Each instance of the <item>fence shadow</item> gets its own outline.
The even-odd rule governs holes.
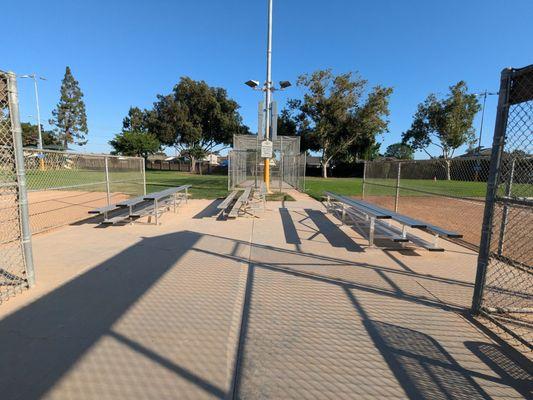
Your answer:
[[[405,392],[410,399],[425,399],[446,398],[469,399],[487,399],[491,398],[474,380],[470,371],[460,366],[456,360],[432,337],[421,332],[392,324],[366,319],[364,322],[365,328]]]
[[[498,345],[491,343],[471,341],[466,341],[465,346],[485,364],[491,368],[503,381],[508,382],[525,398],[533,398],[533,363],[521,354],[507,345],[505,349]],[[512,358],[508,355],[512,353]]]
[[[184,256],[203,235],[197,233],[185,231],[154,237],[144,238],[139,242],[10,315],[0,321],[0,383],[3,399],[23,398],[28,399],[41,398],[61,380],[82,357],[87,351],[105,336],[117,338],[136,352],[146,355],[161,366],[218,398],[225,396],[224,389],[217,387],[194,373],[146,349],[112,330],[112,326]],[[114,352],[98,362],[99,368],[109,368],[113,371],[122,371],[127,358],[121,353]],[[140,372],[136,370],[125,369],[128,376]],[[83,385],[74,389],[83,391]],[[191,310],[190,319],[195,319]],[[120,388],[120,381],[114,389]]]

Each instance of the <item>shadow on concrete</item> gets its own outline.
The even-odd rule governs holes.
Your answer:
[[[246,345],[249,334],[249,319],[255,284],[255,271],[260,268],[335,285],[342,289],[357,312],[356,318],[362,319],[367,332],[406,394],[411,399],[453,398],[472,399],[485,399],[489,398],[476,381],[485,380],[513,387],[527,398],[531,391],[527,381],[528,371],[515,363],[499,348],[491,343],[477,342],[465,342],[466,347],[498,374],[499,378],[464,368],[435,340],[422,332],[371,319],[355,296],[360,291],[414,303],[441,310],[461,312],[465,309],[448,305],[432,298],[407,293],[397,286],[391,287],[388,273],[427,279],[449,285],[470,286],[464,282],[426,276],[407,270],[398,270],[361,263],[349,263],[355,267],[372,269],[387,280],[388,285],[381,287],[362,282],[351,282],[318,274],[296,270],[289,255],[305,257],[310,265],[319,261],[337,265],[346,265],[348,261],[339,258],[255,244],[251,246],[285,254],[287,261],[283,263],[253,262],[243,256],[239,256],[236,250],[239,246],[250,246],[249,242],[230,239],[218,236],[185,231],[150,238],[146,238],[0,321],[0,384],[3,398],[42,398],[82,357],[103,336],[111,337],[122,345],[143,356],[216,398],[231,397],[238,398],[243,365],[247,352]],[[248,264],[239,339],[235,359],[235,372],[229,392],[206,380],[196,373],[176,364],[164,354],[157,353],[144,345],[112,329],[113,325],[189,251],[207,254]],[[216,239],[232,242],[234,250],[227,255],[194,246],[203,238],[210,240]],[[291,227],[287,226],[287,232],[294,234]]]
[[[220,211],[222,211],[217,208],[223,201],[223,199],[216,199],[213,201],[207,206],[202,210],[193,216],[194,219],[198,219],[209,218],[214,217],[220,215]]]
[[[7,399],[31,399],[40,398],[50,390],[99,339],[106,335],[111,336],[166,368],[219,398],[224,396],[224,390],[212,385],[193,373],[172,363],[164,358],[111,331],[112,325],[160,279],[201,238],[200,234],[187,231],[143,239],[139,242],[10,315],[0,321],[0,377],[1,397]]]
[[[503,381],[508,382],[522,395],[527,399],[533,398],[533,366],[532,362],[522,355],[503,343],[499,345],[491,343],[468,341],[464,345],[481,360],[485,364],[491,368]],[[512,353],[513,357],[508,356]]]
[[[301,239],[300,241],[299,235],[293,220],[288,209],[284,208],[280,208],[279,211],[281,218],[284,233],[286,241],[286,243],[291,244],[298,246],[298,250],[301,243]]]
[[[304,209],[306,213],[317,228],[317,232],[323,235],[330,244],[334,247],[341,247],[353,252],[362,252],[363,248],[353,241],[354,240],[344,232],[322,212],[314,209]]]
[[[370,337],[409,399],[457,398],[462,399],[487,399],[491,398],[477,381],[483,380],[511,387],[527,397],[529,390],[526,381],[531,364],[521,367],[511,361],[520,354],[508,348],[504,353],[499,347],[487,342],[465,342],[465,346],[478,356],[480,360],[491,367],[500,377],[496,377],[461,366],[451,354],[434,338],[422,332],[396,325],[370,319],[364,308],[353,294],[359,291],[401,300],[441,310],[459,313],[467,313],[464,308],[446,304],[433,298],[406,293],[384,273],[395,272],[378,266],[358,265],[364,268],[374,269],[388,284],[388,289],[359,282],[349,282],[310,272],[299,271],[290,267],[290,262],[285,265],[273,264],[254,261],[249,264],[245,298],[237,356],[236,371],[233,383],[234,398],[238,398],[241,391],[243,368],[247,355],[246,347],[249,335],[250,310],[254,297],[254,270],[265,269],[302,278],[314,280],[337,286],[343,289],[357,313]],[[253,244],[252,247],[267,248],[271,251],[303,255],[297,251]],[[401,275],[424,276],[410,271],[395,271]],[[326,256],[307,254],[311,258],[326,259]],[[240,258],[230,255],[218,255],[235,260]],[[204,249],[195,251],[211,253]],[[431,278],[447,283],[440,278]],[[303,369],[299,374],[306,374]]]
[[[344,290],[347,296],[362,319],[368,334],[402,387],[409,399],[457,398],[462,399],[488,399],[492,398],[474,381],[472,375],[475,373],[460,366],[454,358],[432,337],[421,332],[396,325],[370,319],[363,306],[357,299],[353,291],[345,287]]]

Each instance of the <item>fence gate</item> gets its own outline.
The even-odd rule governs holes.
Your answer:
[[[533,348],[533,90],[533,65],[520,69],[506,69],[502,71],[494,137],[489,175],[476,282],[473,301],[473,311],[487,317],[507,337],[511,336],[530,353]]]
[[[0,303],[27,287],[32,286],[34,282],[33,267],[27,200],[20,122],[19,117],[16,78],[14,74],[0,71]]]

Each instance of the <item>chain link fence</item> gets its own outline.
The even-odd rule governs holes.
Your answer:
[[[24,149],[24,159],[28,184],[31,233],[41,232],[88,218],[88,211],[94,208],[108,205],[127,198],[145,194],[145,180],[144,159],[135,157],[81,154],[67,152],[31,149]]]
[[[270,189],[281,192],[287,189],[294,188],[301,191],[305,191],[305,154],[300,152],[300,137],[294,137],[278,136],[273,143],[273,156],[270,160]],[[228,154],[228,189],[231,190],[237,187],[258,186],[263,181],[264,161],[261,157],[261,144],[256,135],[234,135],[233,149]]]
[[[22,160],[22,142],[18,108],[18,100],[15,74],[0,72],[0,303],[4,301],[33,284],[33,261],[31,245],[31,236],[28,224],[28,213],[25,183],[24,164]]]
[[[487,192],[487,202],[484,215],[475,291],[473,302],[473,312],[483,314],[497,330],[527,351],[531,355],[533,351],[533,65],[522,69],[507,69],[502,72],[496,123]]]
[[[402,161],[379,160],[365,163],[363,186],[363,197],[368,201],[416,219],[420,219],[449,230],[463,234],[463,239],[454,239],[474,249],[479,246],[489,167],[490,157],[479,156],[459,157],[447,160],[441,159]]]

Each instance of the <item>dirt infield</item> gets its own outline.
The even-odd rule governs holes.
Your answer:
[[[80,191],[48,190],[50,191],[44,191],[32,192],[28,193],[30,218],[30,225],[32,233],[39,233],[57,227],[69,224],[89,218],[88,211],[94,208],[105,206],[107,203],[107,197],[105,192],[98,191],[94,192]],[[120,201],[130,197],[129,195],[122,193],[112,193],[112,202]]]
[[[469,200],[430,196],[406,196],[400,197],[398,205],[398,212],[416,219],[423,220],[446,229],[455,231],[463,235],[463,240],[467,243],[472,245],[479,246],[485,202],[480,199],[475,199]],[[366,196],[365,200],[389,209],[394,209],[394,197],[376,196]]]

